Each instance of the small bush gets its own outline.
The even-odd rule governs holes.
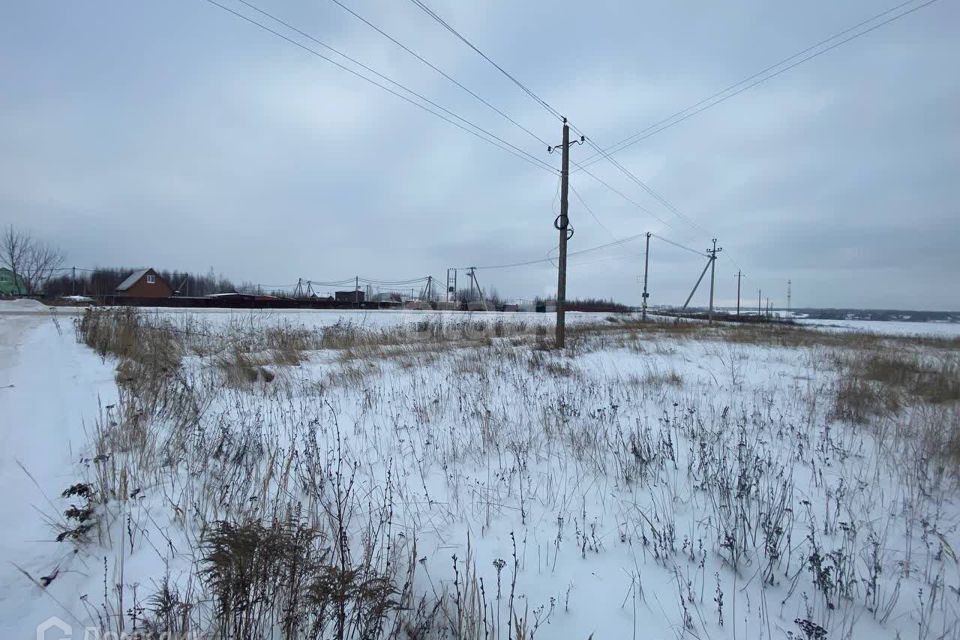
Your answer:
[[[318,529],[292,520],[264,524],[258,521],[239,523],[221,521],[214,524],[203,539],[202,575],[213,594],[219,631],[227,638],[269,637],[273,620],[280,620],[284,637],[378,637],[387,614],[399,608],[398,591],[389,576],[381,575],[368,565],[351,566],[343,557],[339,563],[332,562],[335,555]]]

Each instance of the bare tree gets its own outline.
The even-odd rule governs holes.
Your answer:
[[[0,264],[11,271],[20,294],[35,295],[41,291],[43,285],[63,263],[64,255],[59,249],[38,240],[11,225],[7,227],[0,239]]]

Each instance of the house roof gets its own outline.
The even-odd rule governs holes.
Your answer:
[[[124,291],[130,288],[152,269],[142,269],[134,272],[124,280],[121,284],[116,287],[116,291]]]

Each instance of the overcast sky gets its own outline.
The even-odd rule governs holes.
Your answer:
[[[65,249],[68,266],[130,265],[218,272],[238,281],[279,284],[360,276],[386,280],[445,275],[446,268],[533,260],[555,255],[558,178],[466,133],[203,0],[31,0],[8,3],[0,27],[0,223],[19,226]],[[779,305],[785,304],[787,279],[793,280],[793,305],[960,310],[960,73],[960,9],[954,0],[940,0],[632,146],[614,157],[677,208],[678,217],[604,161],[589,170],[648,210],[641,210],[579,171],[570,180],[603,227],[571,192],[572,252],[649,231],[703,251],[714,235],[725,250],[717,264],[717,297],[723,305],[735,302],[737,268],[745,272],[744,295],[755,306],[758,286]],[[859,0],[663,2],[541,0],[474,2],[431,0],[427,4],[604,148],[780,60],[897,3]],[[250,0],[258,6],[557,167],[542,144],[327,0]],[[560,142],[561,126],[547,111],[407,0],[342,0],[549,143]],[[571,258],[568,295],[612,297],[635,305],[640,299],[644,247],[640,241]],[[706,261],[653,238],[650,256],[651,304],[682,303]],[[480,283],[510,297],[552,294],[556,285],[556,268],[546,263],[521,268],[479,271]],[[572,159],[582,161],[594,153],[586,146],[573,148]],[[219,1],[266,22],[236,0]],[[706,304],[705,287],[694,300]]]

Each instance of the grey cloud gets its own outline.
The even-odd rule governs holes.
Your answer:
[[[201,1],[139,5],[112,0],[95,6],[40,0],[11,6],[0,34],[0,222],[25,226],[66,249],[71,263],[82,265],[122,263],[221,271],[238,279],[280,284],[310,278],[442,276],[446,267],[505,263],[545,257],[554,245],[557,179]],[[703,250],[714,233],[726,250],[717,270],[720,302],[733,301],[735,269],[747,271],[751,290],[763,286],[784,303],[785,282],[793,279],[796,305],[960,307],[960,288],[956,288],[960,151],[960,84],[948,68],[960,51],[952,30],[960,11],[950,3],[937,3],[626,149],[617,157],[699,225],[680,220],[604,162],[590,169],[670,224],[636,209],[577,171],[570,181],[615,238],[650,230]],[[610,144],[879,9],[868,1],[782,5],[745,0],[697,7],[614,2],[473,4],[436,0],[437,10],[602,144]],[[328,2],[257,0],[268,9],[556,166],[541,143],[509,124]],[[502,109],[549,143],[559,142],[559,123],[410,4],[358,0],[349,3]],[[571,259],[570,292],[639,302],[642,243]],[[702,259],[655,241],[651,254],[653,302],[681,303],[703,265]],[[544,295],[556,281],[551,264],[481,274],[482,281],[508,295]],[[571,251],[612,240],[571,193],[571,215],[577,230]],[[575,161],[593,154],[586,146],[576,148]]]

